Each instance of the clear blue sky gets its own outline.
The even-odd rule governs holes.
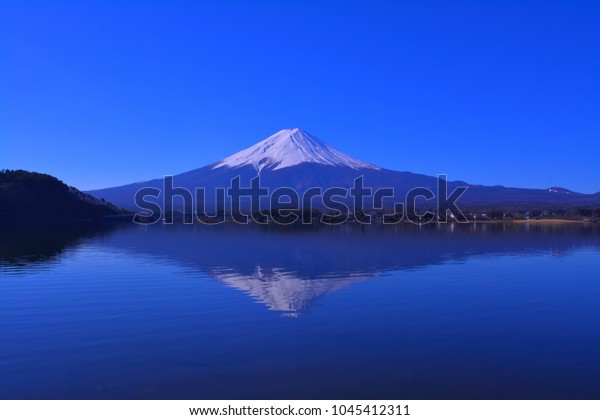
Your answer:
[[[403,1],[327,2],[125,1],[44,2],[3,1],[0,6],[0,167],[50,173],[81,189],[108,187],[182,172],[209,164],[267,137],[282,128],[301,127],[350,155],[387,168],[428,174],[447,173],[449,177],[473,183],[545,188],[556,185],[583,192],[600,192],[600,1]]]

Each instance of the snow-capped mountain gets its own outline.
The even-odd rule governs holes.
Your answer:
[[[213,169],[224,167],[233,168],[251,165],[259,172],[266,169],[276,170],[305,163],[314,163],[322,165],[346,167],[354,169],[381,169],[376,166],[353,158],[333,148],[321,140],[298,128],[281,130],[264,140],[252,146],[226,158],[214,165]]]
[[[318,187],[324,191],[332,187],[350,189],[356,178],[363,176],[365,186],[373,189],[392,188],[395,194],[388,202],[404,202],[407,192],[416,187],[423,187],[437,192],[437,178],[405,171],[396,171],[378,167],[347,155],[300,128],[282,130],[248,148],[209,165],[173,176],[174,187],[182,187],[194,194],[195,188],[204,188],[206,192],[205,203],[208,209],[218,206],[214,201],[216,188],[228,189],[233,179],[239,177],[242,186],[249,186],[252,179],[259,175],[261,186],[271,191],[283,187],[294,189],[300,197],[311,188]],[[512,188],[497,186],[470,185],[460,181],[448,182],[449,193],[459,186],[470,186],[460,199],[464,206],[489,208],[507,206],[529,208],[533,206],[559,207],[571,205],[600,205],[600,194],[581,194],[556,187],[545,189]],[[145,187],[163,189],[163,178],[157,178],[149,181],[87,192],[97,197],[104,199],[126,209],[137,210],[134,198],[137,191]],[[181,200],[176,199],[173,206],[180,207]],[[154,202],[163,202],[161,195]],[[427,154],[415,158],[427,159]],[[306,208],[308,203],[302,202],[300,206]],[[186,202],[186,210],[191,210],[190,205]],[[267,197],[260,205],[269,202]],[[165,203],[168,210],[171,203]],[[373,139],[364,139],[366,143]],[[438,173],[444,173],[444,167]]]

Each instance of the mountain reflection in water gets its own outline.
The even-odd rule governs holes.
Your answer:
[[[288,316],[297,316],[311,307],[319,297],[339,290],[358,282],[376,278],[394,270],[409,270],[449,262],[459,263],[467,259],[488,254],[509,255],[544,253],[559,255],[583,246],[600,246],[600,228],[594,224],[492,224],[481,223],[468,225],[448,224],[380,226],[345,225],[337,227],[294,227],[225,224],[212,226],[175,224],[146,226],[128,225],[111,225],[91,229],[69,230],[4,235],[0,241],[0,261],[15,267],[33,265],[41,269],[66,250],[71,250],[88,241],[100,240],[103,245],[117,252],[143,255],[172,261],[222,282],[230,287],[244,292],[273,311],[279,311]]]
[[[11,399],[466,399],[583,399],[600,397],[598,258],[600,254],[600,234],[597,224],[508,224],[361,226],[290,228],[250,225],[151,225],[116,224],[1,231],[0,247],[0,398]]]

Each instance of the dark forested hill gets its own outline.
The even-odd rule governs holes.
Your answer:
[[[102,216],[119,214],[120,210],[113,205],[93,197],[65,184],[56,178],[49,175],[21,170],[0,170],[0,217],[5,218],[65,219],[79,219],[94,218]]]

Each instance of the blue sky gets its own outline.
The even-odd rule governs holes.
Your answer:
[[[0,6],[0,167],[50,173],[81,189],[107,187],[182,172],[209,164],[263,139],[282,128],[301,127],[352,156],[389,168],[433,175],[442,173],[471,183],[545,188],[556,185],[583,192],[600,192],[600,3],[596,1],[439,1],[340,2],[110,1],[2,2]]]

